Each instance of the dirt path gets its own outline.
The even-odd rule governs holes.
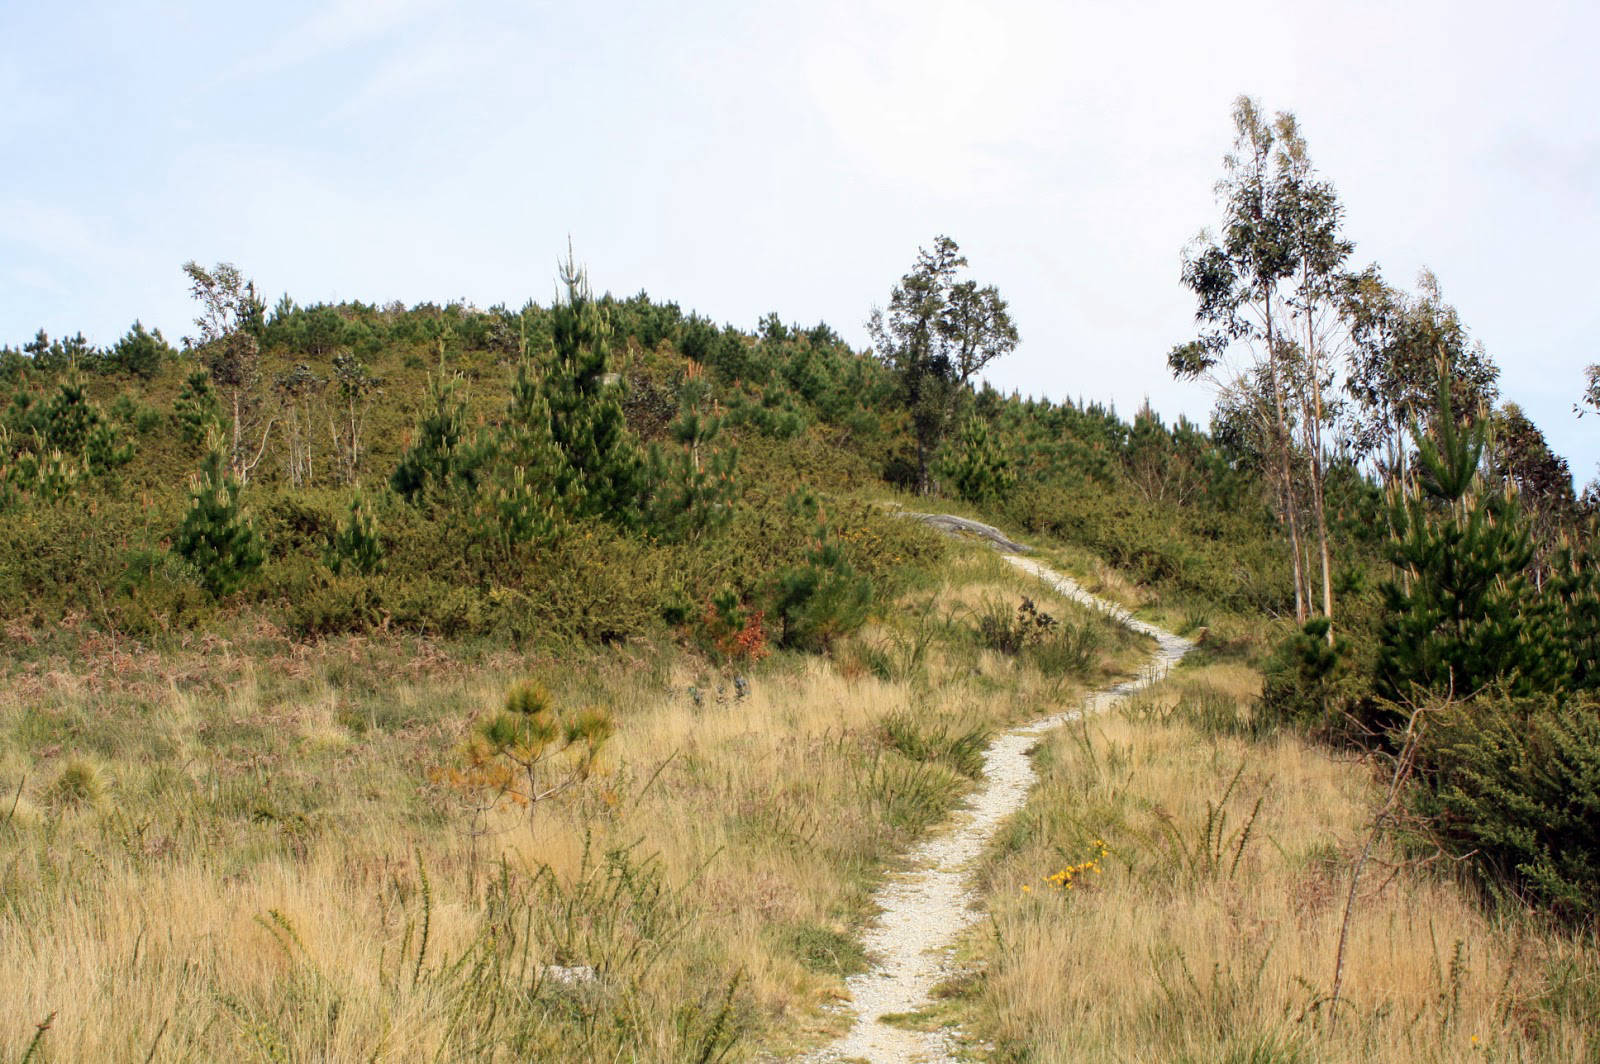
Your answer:
[[[1037,576],[1068,597],[1110,614],[1129,628],[1155,638],[1159,649],[1138,677],[1094,693],[1078,707],[1012,729],[997,737],[985,751],[983,784],[952,828],[918,846],[906,857],[913,870],[886,883],[873,898],[883,915],[864,937],[864,945],[877,962],[874,968],[847,981],[858,1020],[845,1036],[806,1059],[816,1062],[865,1060],[877,1064],[938,1064],[955,1060],[949,1034],[911,1031],[880,1022],[881,1015],[912,1012],[928,1004],[932,988],[948,974],[948,951],[961,931],[981,917],[970,881],[970,864],[981,854],[1004,820],[1022,807],[1035,779],[1029,752],[1042,733],[1087,714],[1103,712],[1121,698],[1156,681],[1193,646],[1189,641],[1131,617],[1124,609],[1097,597],[1035,560],[1007,554],[1006,560],[1022,571]]]

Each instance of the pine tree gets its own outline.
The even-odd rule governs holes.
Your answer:
[[[1011,470],[1010,461],[992,439],[987,421],[975,416],[968,419],[940,466],[940,477],[963,500],[980,505],[1005,498],[1015,485],[1015,477]]]
[[[7,419],[18,429],[19,446],[8,449],[0,458],[14,458],[18,467],[17,485],[36,483],[42,497],[53,500],[69,494],[73,485],[84,476],[103,474],[133,458],[133,444],[124,439],[121,428],[110,420],[89,396],[77,366],[71,366],[48,401],[34,401],[23,392],[15,396]]]
[[[466,409],[464,400],[457,394],[462,383],[459,374],[446,378],[442,374],[430,379],[428,389],[430,408],[418,425],[413,440],[390,479],[391,488],[414,505],[428,492],[440,493],[460,484],[471,490],[476,484],[480,453],[466,439]]]
[[[552,437],[550,410],[540,377],[526,358],[519,363],[505,417],[485,449],[491,467],[485,479],[485,508],[499,529],[502,547],[508,552],[518,544],[546,540],[554,536],[559,524],[556,508],[555,485],[563,469],[563,459]]]
[[[857,572],[843,552],[836,535],[830,531],[821,504],[807,492],[789,499],[790,513],[800,521],[816,521],[813,545],[804,562],[779,574],[773,598],[773,613],[780,626],[779,645],[819,653],[826,652],[837,638],[858,629],[865,621],[872,605],[871,580]]]
[[[382,566],[384,553],[374,516],[361,494],[357,492],[353,497],[347,520],[341,523],[329,540],[324,556],[326,564],[337,575],[348,565],[363,575],[369,575]]]
[[[547,541],[554,537],[561,523],[549,492],[548,482],[537,478],[530,478],[526,466],[498,467],[489,485],[490,493],[488,509],[498,529],[501,547],[508,555],[520,544]]]
[[[553,485],[566,513],[574,517],[598,516],[627,531],[639,527],[647,484],[644,461],[624,419],[617,380],[608,363],[609,323],[591,293],[585,271],[575,265],[570,255],[560,274],[566,295],[550,312],[553,347],[553,362],[543,381],[543,394],[549,409],[551,439],[561,457]]]
[[[650,448],[648,465],[651,494],[647,518],[652,532],[667,541],[689,540],[725,525],[732,516],[731,501],[735,491],[734,472],[737,460],[737,450],[709,449],[720,433],[722,420],[712,397],[711,389],[699,364],[691,361],[679,389],[679,413],[667,430],[683,449],[671,455],[659,447]]]
[[[1452,413],[1448,366],[1441,365],[1432,434],[1413,430],[1418,452],[1414,480],[1408,490],[1392,489],[1389,509],[1392,532],[1390,554],[1401,578],[1384,584],[1385,611],[1375,688],[1380,698],[1408,702],[1420,691],[1437,696],[1467,697],[1492,683],[1502,683],[1512,694],[1547,690],[1570,674],[1570,660],[1555,635],[1551,613],[1538,598],[1531,598],[1522,573],[1533,557],[1532,542],[1513,494],[1487,490],[1478,474],[1488,428],[1483,418],[1461,426]]]
[[[88,399],[82,380],[75,369],[60,384],[55,395],[37,411],[38,430],[46,447],[70,453],[82,453],[91,433],[100,421],[99,411]]]
[[[148,380],[153,378],[159,371],[163,361],[174,357],[175,352],[166,342],[159,329],[149,332],[136,320],[130,330],[105,356],[106,363],[117,370]]]
[[[203,447],[213,430],[227,431],[221,401],[212,383],[210,375],[201,369],[190,373],[180,390],[174,405],[173,418],[183,439],[193,446]]]
[[[1571,687],[1581,690],[1600,690],[1600,555],[1591,529],[1591,538],[1580,550],[1566,545],[1557,554],[1552,567],[1552,575],[1544,590],[1554,598],[1554,608],[1562,643],[1572,660]]]
[[[263,562],[262,545],[250,519],[239,503],[240,485],[226,466],[223,436],[213,432],[201,472],[191,477],[191,506],[177,533],[174,550],[194,565],[206,590],[214,597],[220,598],[238,589]]]
[[[71,456],[58,449],[52,449],[47,452],[41,452],[33,467],[33,484],[35,493],[40,500],[47,503],[56,503],[71,496],[80,482],[90,475],[86,460],[80,456]]]

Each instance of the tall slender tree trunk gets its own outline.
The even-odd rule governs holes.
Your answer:
[[[1327,641],[1330,646],[1334,645],[1333,602],[1331,583],[1331,562],[1325,503],[1325,473],[1323,459],[1322,430],[1324,411],[1320,383],[1321,352],[1317,342],[1309,295],[1305,310],[1307,371],[1310,377],[1310,409],[1306,411],[1306,430],[1311,476],[1312,506],[1317,529],[1321,571],[1323,613],[1328,620]],[[1304,264],[1301,277],[1307,280]],[[1304,286],[1309,293],[1310,286],[1307,282]]]
[[[1307,593],[1298,523],[1297,505],[1290,459],[1281,377],[1272,311],[1272,296],[1269,290],[1264,301],[1269,370],[1274,406],[1274,436],[1279,458],[1279,473],[1282,480],[1285,511],[1289,532],[1295,590],[1295,609],[1296,623],[1303,625],[1307,618]]]
[[[919,431],[917,443],[917,457],[918,471],[917,494],[921,496],[929,496],[932,492],[931,482],[929,474],[928,449]]]
[[[1320,459],[1313,459],[1313,509],[1317,526],[1322,588],[1322,611],[1329,621],[1327,638],[1330,645],[1334,642],[1333,621],[1333,597],[1331,585],[1331,557],[1325,507],[1325,496]]]

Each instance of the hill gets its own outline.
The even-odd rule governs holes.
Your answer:
[[[0,1032],[7,1055],[40,1059],[732,1059],[799,1053],[839,1030],[844,979],[873,963],[861,946],[875,888],[978,787],[988,741],[1137,669],[1148,651],[1123,628],[993,557],[896,515],[940,488],[939,507],[994,522],[1103,594],[1198,641],[1185,666],[1143,700],[1042,742],[1043,787],[985,857],[978,882],[1004,944],[966,942],[976,966],[913,1024],[957,1020],[1005,1060],[1102,1055],[1248,1059],[1456,1059],[1473,1047],[1552,1061],[1590,1054],[1597,975],[1582,786],[1517,784],[1555,833],[1497,833],[1520,809],[1491,807],[1521,762],[1484,765],[1517,719],[1559,770],[1583,779],[1594,591],[1575,519],[1548,529],[1549,552],[1477,552],[1510,646],[1561,647],[1560,668],[1531,676],[1511,651],[1480,695],[1393,696],[1427,690],[1429,662],[1395,655],[1451,636],[1431,563],[1470,529],[1520,529],[1512,503],[1471,523],[1483,486],[1416,504],[1350,460],[1332,465],[1322,485],[1339,599],[1332,617],[1295,620],[1304,559],[1285,550],[1285,508],[1261,440],[1221,412],[1210,432],[1154,414],[999,395],[952,370],[848,348],[827,325],[724,327],[648,297],[596,297],[569,263],[563,298],[547,308],[264,304],[238,270],[190,265],[200,334],[177,350],[139,325],[110,350],[46,338],[0,355],[0,621],[6,633],[0,739],[0,949],[12,1019]],[[1087,912],[1120,958],[1087,998],[1060,981]],[[1358,938],[1343,989],[1332,965],[1350,914],[1407,944],[1391,955]],[[1070,894],[1052,877],[1100,841],[1111,855],[1103,888]],[[1192,914],[1183,931],[1215,947],[1200,967],[1172,926],[1129,923],[1166,905]],[[1413,742],[1433,712],[1445,742]],[[1393,960],[1429,941],[1431,966]]]

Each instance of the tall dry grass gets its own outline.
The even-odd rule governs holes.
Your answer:
[[[970,737],[1069,702],[1092,676],[1060,676],[986,650],[972,639],[972,609],[1029,593],[1077,624],[1100,625],[977,552],[827,660],[782,656],[748,672],[743,696],[732,677],[673,647],[528,660],[506,653],[472,657],[424,643],[351,640],[297,647],[268,632],[164,655],[98,647],[86,656],[10,660],[0,713],[0,1057],[18,1058],[48,1016],[35,1060],[737,1060],[757,1041],[781,1055],[839,1021],[821,1008],[864,961],[855,937],[873,887],[896,854],[948,813],[970,786]],[[603,703],[618,719],[598,776],[533,810],[500,806],[483,823],[436,769],[451,762],[473,721],[498,706],[512,683],[532,676],[563,706]],[[1107,637],[1094,673],[1138,652]]]
[[[1248,707],[1255,677],[1239,665],[1187,670],[1129,709],[1062,730],[1043,745],[1043,782],[985,865],[986,900],[994,915],[991,934],[974,944],[981,972],[958,990],[975,1031],[998,1045],[998,1059],[1037,1061],[1332,1061],[1593,1060],[1600,1051],[1600,965],[1592,944],[1551,934],[1528,919],[1490,917],[1464,893],[1451,871],[1385,840],[1366,872],[1353,910],[1340,1001],[1331,1002],[1335,960],[1351,873],[1382,794],[1370,765],[1336,758],[1288,734],[1249,739]],[[1065,889],[1048,878],[1065,866],[1094,862],[1102,840],[1109,852]]]

